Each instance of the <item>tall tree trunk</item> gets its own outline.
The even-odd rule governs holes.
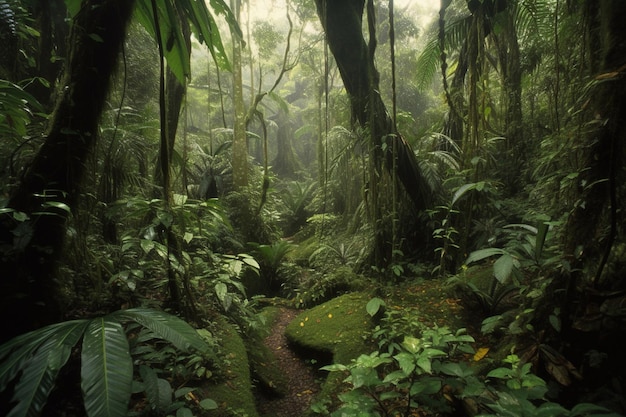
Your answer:
[[[75,208],[85,170],[85,162],[96,141],[98,123],[109,89],[111,79],[133,10],[134,2],[127,0],[86,0],[72,25],[72,49],[67,65],[65,77],[45,141],[9,202],[8,207],[27,215],[28,219],[16,223],[6,214],[0,227],[0,244],[4,249],[1,268],[3,275],[0,291],[1,316],[12,318],[1,322],[0,339],[4,340],[14,335],[60,319],[62,311],[60,284],[56,275],[56,262],[63,246],[69,210]]]
[[[522,74],[520,60],[520,53],[515,22],[515,16],[518,5],[511,5],[504,13],[505,22],[500,33],[495,34],[503,86],[502,97],[504,117],[504,132],[506,147],[502,166],[503,170],[501,176],[509,193],[513,195],[518,192],[521,185],[520,178],[527,158],[523,132],[522,95]]]
[[[241,50],[241,42],[233,32],[233,57],[232,61],[233,69],[233,100],[235,113],[234,118],[233,134],[232,153],[233,177],[233,184],[235,188],[244,187],[248,185],[248,150],[246,130],[246,115],[243,97],[242,63]],[[231,0],[231,9],[238,19],[240,15],[241,0]]]
[[[337,64],[350,100],[353,120],[362,126],[370,128],[371,136],[387,143],[385,158],[387,170],[391,170],[393,166],[393,142],[396,141],[398,176],[418,211],[430,206],[431,193],[422,176],[414,153],[410,146],[395,129],[379,93],[379,75],[375,68],[373,60],[363,36],[362,30],[364,6],[364,0],[315,0],[319,17],[326,34],[328,44]]]
[[[168,67],[166,71],[165,82],[165,119],[167,148],[163,152],[159,152],[155,171],[155,183],[163,187],[163,180],[164,176],[163,169],[163,158],[167,158],[167,167],[171,165],[183,101],[186,93],[186,85],[180,82],[173,71]],[[185,43],[188,53],[191,53],[191,32],[188,18],[182,14],[180,8],[177,8],[178,18],[182,33],[185,39]]]
[[[573,209],[568,219],[565,236],[565,253],[571,260],[575,267],[581,267],[589,262],[598,262],[595,266],[595,275],[591,279],[593,286],[601,286],[600,278],[606,257],[614,241],[619,215],[623,221],[623,216],[616,200],[616,190],[623,179],[617,176],[623,173],[626,132],[623,127],[624,117],[626,113],[626,29],[622,18],[626,15],[626,2],[619,0],[588,0],[586,4],[588,17],[592,20],[586,24],[592,32],[588,36],[597,43],[591,46],[596,53],[592,58],[590,67],[596,82],[585,110],[587,117],[584,122],[589,128],[582,138],[585,159],[582,163],[577,182],[580,186],[579,191],[579,203]]]
[[[271,164],[275,173],[281,177],[290,178],[295,178],[300,165],[292,144],[293,127],[290,118],[289,114],[281,110],[279,111],[277,123],[278,127],[276,139],[277,143],[277,153]]]

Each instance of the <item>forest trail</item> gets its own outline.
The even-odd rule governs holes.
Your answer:
[[[306,364],[289,346],[285,333],[285,328],[299,313],[295,310],[282,307],[269,335],[263,341],[274,354],[279,362],[279,367],[284,373],[286,379],[288,391],[285,396],[272,398],[263,397],[258,400],[258,412],[263,417],[300,417],[308,408],[313,398],[319,391],[319,384],[316,380],[316,374],[314,369]]]

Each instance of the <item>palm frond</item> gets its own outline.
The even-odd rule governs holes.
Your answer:
[[[28,348],[29,358],[22,368],[22,374],[14,389],[13,400],[16,404],[8,416],[26,416],[39,415],[47,401],[49,395],[53,388],[60,369],[65,365],[69,358],[73,347],[81,337],[89,321],[83,320],[63,323],[59,326],[55,326],[55,331],[51,333],[45,332],[46,336],[31,357],[33,351]]]
[[[440,63],[441,51],[439,41],[435,33],[432,38],[428,40],[424,49],[419,56],[416,64],[417,76],[417,86],[420,91],[424,91],[429,85],[439,68]],[[451,50],[455,50],[460,49],[466,38],[471,24],[471,17],[465,17],[447,24],[445,30],[445,41],[446,49]]]
[[[133,309],[121,310],[110,315],[121,320],[132,320],[144,326],[161,338],[168,341],[181,350],[187,351],[193,348],[202,352],[208,350],[208,345],[188,323],[181,319],[175,316],[156,310],[141,308],[135,308]]]
[[[121,324],[110,317],[94,318],[89,324],[84,335],[81,357],[81,385],[83,393],[85,409],[89,417],[115,417],[126,415],[130,398],[133,372],[133,365],[129,350],[128,340]]]

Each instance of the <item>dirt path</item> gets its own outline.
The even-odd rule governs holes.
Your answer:
[[[319,391],[319,385],[316,380],[315,371],[291,350],[285,336],[285,327],[297,316],[297,311],[282,307],[279,315],[275,322],[270,335],[266,338],[264,342],[276,356],[287,380],[288,392],[284,397],[276,398],[264,398],[258,405],[259,414],[264,417],[300,417],[308,408],[314,395]]]

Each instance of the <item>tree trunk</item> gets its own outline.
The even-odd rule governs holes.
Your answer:
[[[585,157],[577,178],[579,202],[573,209],[568,219],[565,236],[565,253],[570,259],[575,267],[589,266],[588,262],[596,262],[608,253],[615,237],[617,224],[620,224],[617,216],[623,217],[615,197],[616,189],[623,179],[617,177],[623,170],[626,133],[622,126],[626,112],[626,79],[624,75],[626,68],[626,26],[623,21],[626,11],[626,2],[619,0],[587,0],[590,20],[586,27],[599,30],[589,36],[598,43],[592,46],[597,53],[592,59],[590,67],[597,83],[593,89],[586,110],[587,118],[584,124],[590,127],[583,138],[584,153]],[[596,267],[596,275],[591,279],[594,286],[598,286],[603,265],[601,260]]]
[[[166,121],[166,133],[167,151],[165,157],[164,152],[159,152],[155,169],[155,183],[163,187],[164,172],[163,174],[163,158],[167,157],[167,167],[171,165],[183,100],[186,93],[186,86],[180,82],[173,71],[168,66],[165,79],[165,95],[166,109],[165,113]],[[182,32],[185,39],[187,51],[191,54],[191,32],[189,22],[186,16],[184,16],[179,8],[177,8],[178,17]]]
[[[278,127],[276,139],[277,143],[277,153],[274,160],[272,162],[273,171],[281,177],[294,179],[300,167],[298,159],[293,148],[292,141],[293,129],[289,114],[280,110],[277,121]]]
[[[248,185],[248,150],[246,130],[246,118],[245,107],[243,99],[243,91],[242,68],[241,45],[240,41],[233,32],[233,100],[235,113],[234,118],[233,134],[232,153],[233,177],[233,184],[236,189]],[[240,15],[241,0],[231,0],[231,8],[238,19]]]
[[[336,61],[350,100],[353,120],[362,126],[370,129],[372,137],[387,143],[385,154],[386,168],[391,171],[393,166],[393,142],[396,141],[398,176],[418,211],[428,207],[431,199],[431,191],[422,176],[414,153],[410,146],[395,129],[379,93],[379,75],[375,68],[373,60],[363,36],[362,30],[364,6],[364,0],[316,0],[317,11],[326,35],[329,47]]]
[[[508,191],[511,195],[517,194],[521,185],[520,178],[527,158],[523,132],[522,95],[522,74],[520,60],[520,53],[515,22],[516,6],[511,6],[504,13],[505,22],[500,33],[495,34],[503,86],[502,97],[504,117],[504,132],[506,147],[502,165],[503,171],[501,176]]]
[[[111,0],[105,1],[87,0],[73,22],[72,31],[72,50],[67,65],[65,77],[45,141],[9,202],[8,207],[29,216],[28,220],[15,222],[5,215],[0,226],[0,240],[4,253],[2,268],[4,279],[0,287],[2,315],[12,320],[2,320],[1,341],[14,335],[60,319],[63,307],[60,297],[60,283],[56,279],[56,262],[63,246],[67,219],[70,210],[75,208],[85,170],[85,162],[96,141],[99,118],[108,93],[111,79],[126,32],[126,28],[132,14],[134,2],[127,0]]]

